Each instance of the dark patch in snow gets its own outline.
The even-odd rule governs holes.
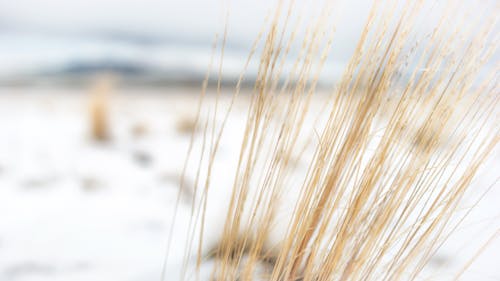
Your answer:
[[[6,276],[8,280],[21,277],[24,275],[50,275],[55,273],[56,269],[52,266],[45,264],[31,261],[27,261],[29,262],[20,263],[12,265],[6,268],[4,272],[4,276]]]
[[[95,191],[100,189],[104,187],[104,183],[97,179],[93,178],[82,178],[81,181],[81,187],[86,191]]]
[[[71,266],[70,270],[81,271],[85,271],[90,269],[91,267],[90,263],[89,263],[85,261],[79,261],[77,262]]]
[[[151,165],[153,161],[153,157],[148,153],[144,151],[134,151],[132,155],[135,162],[139,164],[141,166],[145,166],[143,167],[149,166]]]
[[[3,273],[7,280],[11,280],[15,279],[22,278],[27,275],[38,276],[42,275],[49,276],[61,272],[60,268],[44,263],[37,262],[33,261],[28,261],[19,263],[6,267]],[[83,261],[77,261],[77,262],[68,266],[64,268],[64,271],[72,272],[76,271],[80,272],[89,270],[91,267],[90,263]]]
[[[446,265],[451,263],[452,259],[451,256],[449,256],[441,254],[437,254],[431,257],[429,262],[434,266],[438,267]]]
[[[175,173],[174,173],[164,172],[166,173],[162,173],[159,177],[159,181],[166,183],[171,183],[176,184],[176,185],[180,183],[180,175]]]
[[[166,228],[165,223],[161,221],[155,220],[149,220],[144,223],[144,228],[149,231],[152,232],[163,232]]]
[[[50,185],[57,181],[57,177],[55,176],[43,176],[45,177],[40,177],[30,178],[26,179],[21,182],[21,186],[24,188],[31,189],[42,187],[45,187]]]

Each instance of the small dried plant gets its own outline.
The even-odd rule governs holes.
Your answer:
[[[189,135],[194,132],[198,131],[197,125],[198,125],[195,118],[191,116],[181,116],[177,121],[175,125],[176,132],[182,135]]]
[[[89,107],[90,127],[90,131],[92,139],[98,141],[105,141],[109,140],[110,136],[109,119],[109,97],[112,90],[112,79],[106,76],[98,79],[93,86],[90,93]]]
[[[435,20],[428,22],[429,1],[407,1],[389,0],[374,2],[358,43],[341,79],[325,94],[318,94],[317,86],[322,68],[334,43],[335,27],[329,18],[333,7],[329,2],[310,22],[295,16],[295,4],[281,1],[251,49],[248,62],[260,51],[258,74],[250,99],[238,155],[235,163],[218,163],[217,157],[234,102],[240,98],[240,86],[245,76],[245,66],[227,108],[220,104],[220,81],[216,91],[214,105],[206,102],[206,82],[203,89],[198,116],[206,115],[199,127],[203,132],[199,141],[193,139],[185,166],[187,170],[196,170],[195,192],[186,233],[185,261],[181,280],[198,280],[203,262],[211,258],[213,262],[209,280],[410,280],[420,277],[430,258],[465,217],[457,212],[476,172],[499,141],[497,69],[485,74],[482,68],[496,51],[495,39],[496,17],[466,18],[459,1],[448,1]],[[212,201],[223,201],[224,211],[220,226],[211,222],[209,205]],[[217,166],[231,165],[223,175],[230,178],[230,187],[213,186]],[[218,241],[209,242],[206,235],[208,228],[220,228]],[[311,110],[311,103],[318,97],[325,102],[325,111]],[[223,188],[229,192],[227,198],[213,197],[212,190]],[[297,170],[291,155],[306,164],[307,169]],[[191,259],[196,265],[190,274],[186,266]],[[285,71],[286,61],[294,61],[293,67]],[[295,54],[290,47],[297,43],[301,46]],[[221,57],[224,53],[226,32],[222,40]],[[298,26],[306,26],[304,33],[297,32]],[[223,68],[220,61],[219,78]]]

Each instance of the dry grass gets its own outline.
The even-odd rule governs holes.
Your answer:
[[[135,137],[135,138],[139,138],[143,137],[148,134],[150,129],[149,128],[145,123],[139,122],[138,122],[131,127],[131,135]]]
[[[408,1],[402,6],[395,0],[377,2],[372,9],[355,51],[340,80],[331,91],[326,112],[319,117],[309,109],[322,67],[334,42],[334,27],[329,20],[332,7],[327,6],[308,23],[305,34],[298,36],[294,6],[281,2],[250,53],[249,60],[261,49],[258,77],[251,98],[235,174],[221,238],[211,257],[216,260],[212,280],[412,280],[420,277],[429,260],[463,218],[456,213],[477,170],[500,140],[498,124],[498,93],[496,68],[491,76],[477,75],[496,49],[491,37],[496,22],[494,18],[467,19],[468,24],[453,30],[446,27],[463,23],[466,18],[458,2],[451,1],[439,16],[439,20],[424,33],[416,29],[426,18],[426,1]],[[186,259],[195,253],[198,267],[209,256],[203,249],[208,196],[210,189],[222,187],[211,186],[213,169],[219,146],[232,106],[224,112],[216,101],[204,124],[198,124],[202,130],[201,155],[187,156],[199,165],[194,192],[201,195],[193,202]],[[306,171],[298,172],[291,167],[290,154],[309,164]],[[307,138],[313,153],[306,153],[299,140]],[[290,72],[282,70],[286,60],[296,59]],[[290,52],[290,46],[297,43],[302,47],[296,56]],[[223,114],[225,120],[221,125],[215,122],[217,114]],[[263,262],[270,265],[268,270],[258,270]],[[237,85],[233,99],[237,99],[240,91]],[[309,122],[311,115],[318,118],[319,122]],[[282,209],[290,211],[283,216]]]
[[[110,136],[109,111],[109,100],[113,85],[112,79],[109,77],[102,77],[97,80],[90,93],[89,107],[90,127],[91,131],[90,131],[92,139],[98,141],[105,141],[109,140]]]
[[[195,117],[189,116],[185,115],[187,116],[183,116],[177,120],[175,127],[177,133],[184,135],[190,135],[194,132],[200,131],[199,130],[197,122],[197,121]]]

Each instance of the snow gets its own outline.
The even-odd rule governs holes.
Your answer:
[[[160,280],[173,211],[179,188],[179,180],[190,137],[176,128],[181,120],[193,118],[197,103],[196,91],[184,89],[120,91],[112,97],[111,115],[112,137],[108,143],[99,143],[90,139],[87,111],[88,97],[85,90],[50,89],[0,89],[0,280],[116,280],[133,281]],[[431,262],[435,280],[451,277],[500,226],[500,189],[497,183]],[[500,273],[497,263],[500,257],[500,241],[496,238],[464,275],[462,280],[498,280]],[[185,237],[181,236],[189,220],[189,209],[182,204],[177,217],[177,227],[170,250],[166,280],[177,280],[178,268],[182,262]],[[221,187],[212,193],[207,222],[207,249],[217,241],[223,218],[224,202],[229,192]],[[481,170],[473,185],[475,195],[480,194],[497,179],[500,162],[498,149]],[[220,161],[228,160],[239,143],[237,129],[246,110],[236,110],[238,118],[227,129],[228,134],[221,144]],[[231,179],[223,175],[231,172],[227,166],[214,172],[215,186],[226,186]],[[209,273],[214,261],[206,261],[201,268]],[[194,182],[194,175],[188,174],[187,182]],[[189,189],[182,199],[190,198]],[[140,133],[133,130],[140,127]]]

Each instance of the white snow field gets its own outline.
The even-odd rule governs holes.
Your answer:
[[[181,89],[115,91],[110,109],[111,141],[104,143],[95,142],[89,137],[88,98],[85,90],[9,88],[0,90],[0,281],[160,281],[172,215],[179,186],[179,180],[190,137],[185,128],[193,120],[198,99],[197,90]],[[431,261],[431,280],[448,280],[493,234],[500,229],[500,189],[497,180],[500,169],[500,155],[497,148],[474,181],[472,194],[481,194],[493,184],[493,188],[470,214],[463,224]],[[462,280],[500,280],[500,239],[494,239],[464,274]],[[224,161],[238,146],[238,135],[233,130],[245,117],[245,102],[237,103],[233,122],[227,128],[228,137],[221,145],[219,161]],[[165,280],[176,281],[176,268],[181,262],[184,237],[175,231]],[[207,223],[208,241],[216,242],[222,214],[214,213]],[[179,229],[185,227],[189,215],[188,208],[181,206],[178,217]],[[213,187],[228,185],[224,179],[215,176]],[[210,197],[214,204],[223,199],[222,195]],[[189,200],[191,195],[188,189],[182,196],[182,200]],[[208,272],[212,261],[203,264]],[[188,174],[187,182],[193,181],[192,174]],[[219,193],[228,192],[222,188]],[[230,174],[229,166],[225,172]]]

